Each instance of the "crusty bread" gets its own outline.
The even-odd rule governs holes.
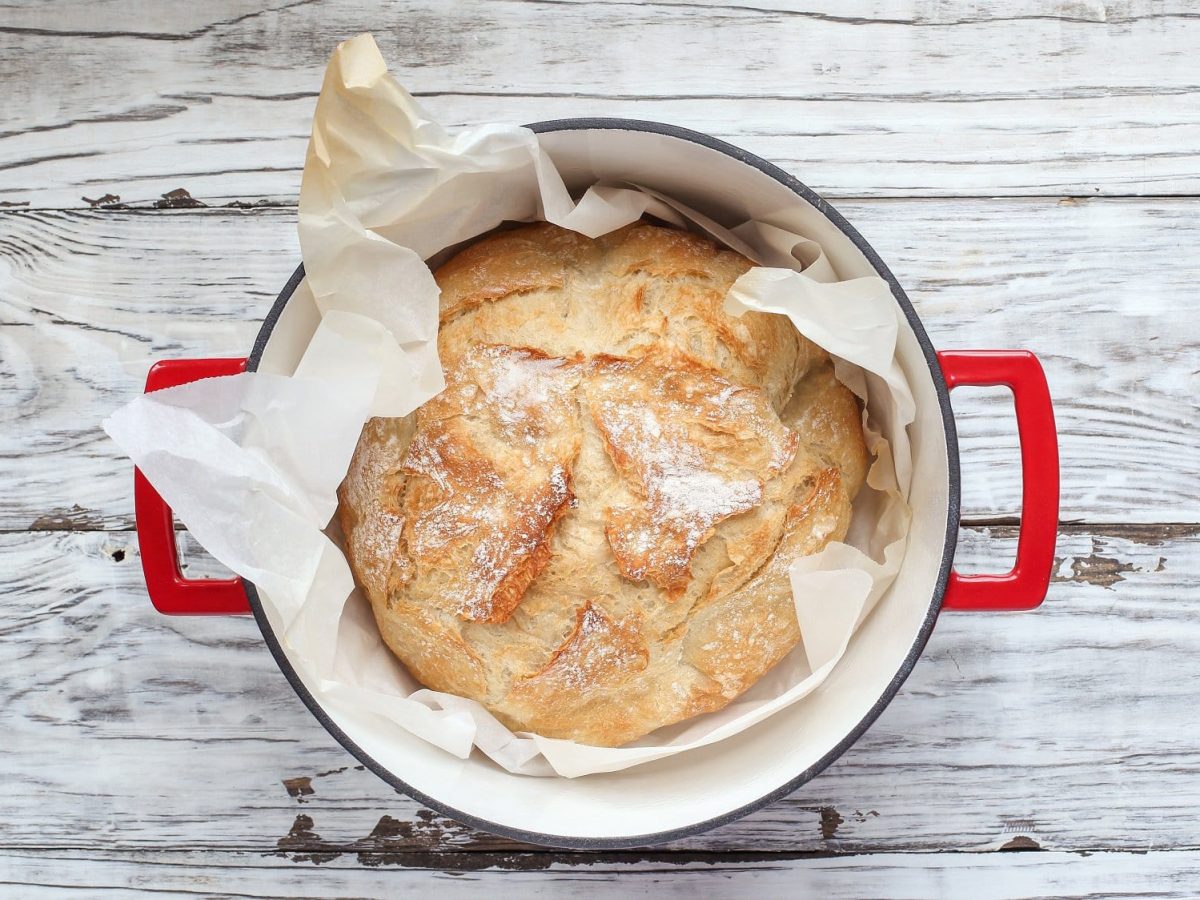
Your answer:
[[[435,274],[442,291],[439,347],[447,389],[407,419],[372,419],[364,430],[339,498],[348,556],[387,644],[424,686],[477,699],[510,728],[606,746],[624,744],[658,727],[725,706],[794,648],[800,637],[787,574],[790,562],[844,536],[867,466],[858,402],[834,377],[829,357],[780,316],[751,312],[738,319],[723,313],[724,294],[751,262],[690,233],[638,223],[595,240],[544,223],[496,233],[459,252]]]

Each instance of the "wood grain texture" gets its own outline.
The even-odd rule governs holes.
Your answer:
[[[890,201],[840,203],[907,287],[937,347],[1026,347],[1040,354],[1054,394],[1062,449],[1064,520],[1123,522],[1200,521],[1200,451],[1192,435],[1200,410],[1200,347],[1195,324],[1200,298],[1190,251],[1200,239],[1193,201]],[[0,213],[0,375],[7,390],[0,412],[0,457],[11,473],[12,486],[0,498],[0,529],[132,526],[128,464],[98,428],[101,417],[141,390],[146,370],[158,358],[246,353],[262,317],[298,259],[292,210],[123,213],[37,211]],[[998,390],[955,393],[964,475],[964,513],[970,518],[1012,517],[1019,512],[1021,491],[1015,426],[1007,393]]]
[[[240,852],[109,852],[97,849],[69,851],[0,850],[0,879],[22,897],[61,896],[62,891],[97,893],[115,890],[132,896],[191,897],[202,895],[273,897],[349,896],[375,899],[402,896],[476,897],[485,890],[502,896],[620,898],[643,894],[658,897],[860,898],[865,896],[901,898],[969,897],[985,900],[1143,896],[1152,884],[1154,898],[1191,898],[1200,875],[1200,855],[1197,851],[1144,853],[884,854],[822,858],[774,857],[633,860],[598,855],[581,862],[550,854],[519,857],[436,857],[368,852],[356,857],[294,862],[277,856]]]
[[[490,3],[407,0],[369,9],[350,0],[232,0],[184,4],[0,0],[0,512],[0,895],[296,896],[429,894],[745,896],[1194,896],[1200,873],[1194,817],[1200,802],[1193,673],[1200,654],[1200,452],[1192,435],[1200,412],[1200,293],[1195,276],[1200,146],[1200,15],[1190,0],[967,0],[811,0],[499,0]],[[1063,520],[1049,601],[1032,615],[944,615],[913,675],[877,724],[833,767],[792,796],[727,827],[664,847],[601,856],[526,848],[461,826],[395,793],[335,744],[290,690],[249,619],[170,619],[154,614],[145,595],[132,525],[129,467],[98,429],[100,418],[138,390],[156,358],[243,353],[298,258],[294,208],[314,101],[334,43],[372,29],[395,73],[447,125],[601,115],[668,121],[716,135],[778,163],[838,203],[905,283],[937,347],[1030,347],[1043,358],[1054,394],[1063,450]],[[1010,402],[1002,392],[957,391],[954,402],[963,452],[964,512],[978,523],[1015,517],[1021,496]],[[961,571],[1001,571],[1013,559],[1014,528],[966,527],[955,563]],[[219,210],[89,211],[91,205],[149,208],[177,187]],[[182,532],[187,572],[220,576],[221,570]]]
[[[146,10],[129,2],[56,2],[0,6],[0,52],[10,90],[0,111],[0,202],[76,208],[108,193],[142,203],[180,186],[207,200],[295,199],[312,109],[324,65],[335,41],[371,29],[396,73],[448,125],[602,115],[661,120],[705,130],[778,162],[829,196],[979,196],[1043,194],[1196,194],[1200,181],[1195,147],[1200,141],[1200,75],[1192,60],[1200,25],[1192,5],[1182,0],[1039,3],[1028,0],[942,4],[905,0],[804,4],[777,2],[603,2],[555,0],[444,3],[415,0],[367,10],[353,1],[276,0],[254,5],[238,0]]]
[[[754,853],[1041,849],[1066,850],[1187,848],[1195,845],[1194,810],[1200,805],[1199,754],[1193,738],[1200,726],[1190,671],[1200,650],[1200,625],[1187,602],[1200,578],[1200,527],[1073,527],[1060,534],[1055,582],[1043,609],[1027,615],[945,614],[908,683],[874,726],[833,767],[792,796],[729,826],[674,844],[667,850]],[[0,848],[229,849],[284,853],[297,861],[349,857],[359,853],[515,853],[522,849],[422,810],[361,768],[311,717],[276,668],[252,620],[167,618],[154,614],[144,593],[134,536],[124,531],[0,534],[0,671],[37,675],[0,680]],[[991,567],[1012,552],[1013,528],[966,529],[959,558]]]

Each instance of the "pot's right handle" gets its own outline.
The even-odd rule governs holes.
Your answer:
[[[962,575],[952,571],[942,607],[955,610],[1026,610],[1038,607],[1045,597],[1052,571],[1059,509],[1059,473],[1058,444],[1052,404],[1044,372],[1037,358],[1029,351],[946,351],[937,353],[948,389],[963,386],[1007,386],[1013,391],[1020,444],[1023,487],[1021,520],[1015,566],[1004,575]]]

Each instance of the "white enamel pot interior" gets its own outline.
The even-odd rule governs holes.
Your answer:
[[[686,836],[726,823],[796,789],[824,769],[864,732],[895,694],[920,655],[941,607],[957,536],[959,487],[956,441],[947,393],[932,346],[898,283],[859,234],[811,190],[765,161],[704,135],[658,124],[620,120],[568,120],[532,125],[571,188],[582,188],[599,179],[627,180],[660,191],[730,226],[755,217],[807,235],[820,242],[842,279],[877,274],[889,282],[908,326],[901,329],[898,355],[916,395],[918,417],[910,429],[914,462],[913,519],[907,555],[889,595],[865,622],[829,679],[805,700],[734,737],[711,746],[619,772],[568,779],[510,775],[478,753],[464,761],[396,729],[384,740],[362,722],[321,706],[289,661],[253,585],[246,585],[251,606],[277,662],[314,714],[352,754],[394,787],[454,819],[515,839],[554,846],[601,848],[637,846]],[[249,368],[290,375],[317,324],[317,312],[298,270],[265,322],[249,362]]]

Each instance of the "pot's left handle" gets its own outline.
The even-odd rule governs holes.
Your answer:
[[[180,570],[172,511],[147,479],[135,467],[134,482],[136,528],[145,580],[152,603],[159,612],[171,615],[215,615],[250,614],[250,609],[241,579],[187,579]],[[205,378],[237,374],[245,370],[246,358],[219,358],[213,359],[159,361],[151,368],[147,376],[145,392],[177,386]]]

